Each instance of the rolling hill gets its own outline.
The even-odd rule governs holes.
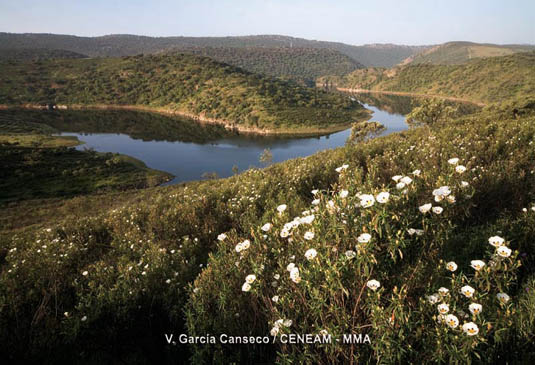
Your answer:
[[[318,77],[326,75],[335,75],[342,76],[364,66],[346,55],[332,49],[285,47],[274,48],[262,47],[243,47],[239,48],[221,47],[196,47],[180,49],[179,52],[190,53],[207,57],[242,68],[251,72],[272,76],[306,81],[313,84],[314,80]]]
[[[20,49],[14,48],[16,49],[2,49],[0,52],[0,61],[5,60],[38,60],[60,58],[87,58],[88,56],[78,53],[59,49],[55,49],[37,48]]]
[[[204,57],[186,54],[137,56],[120,58],[68,59],[20,62],[8,61],[0,64],[0,103],[12,106],[27,104],[63,104],[80,107],[117,107],[149,110],[192,117],[208,123],[224,124],[229,128],[258,133],[301,133],[308,132],[319,133],[346,126],[359,119],[366,119],[367,114],[363,107],[345,96],[330,94],[322,91],[304,87],[292,82],[265,77]]]
[[[468,99],[472,101],[485,103],[531,96],[535,95],[535,52],[522,52],[506,56],[477,59],[458,65],[411,64],[391,69],[373,68],[357,70],[343,78],[331,81],[343,88],[415,93],[437,95]],[[326,83],[328,78],[319,81]]]
[[[87,55],[93,57],[115,57],[160,52],[171,49],[198,47],[229,47],[233,48],[246,47],[260,47],[275,48],[286,47],[315,48],[336,50],[367,66],[391,67],[412,55],[430,47],[424,46],[411,46],[387,44],[374,44],[357,46],[336,42],[318,41],[279,35],[266,35],[223,37],[152,37],[132,35],[109,35],[97,37],[81,37],[69,35],[43,34],[27,33],[23,34],[7,33],[0,33],[0,54],[3,49],[14,48],[36,48],[63,49]]]
[[[402,64],[462,64],[474,59],[509,55],[518,52],[527,52],[535,49],[535,45],[508,45],[486,44],[481,44],[469,42],[449,42],[431,48],[422,52],[409,57],[402,62]]]

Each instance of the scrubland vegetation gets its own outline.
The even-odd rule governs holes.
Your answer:
[[[220,47],[195,47],[182,49],[182,52],[204,56],[260,74],[283,78],[288,78],[314,85],[315,79],[321,76],[330,75],[342,76],[364,66],[348,56],[334,50],[317,48],[290,48],[242,47],[238,48]]]
[[[77,105],[81,107],[109,105],[114,106],[131,106],[186,115],[226,125],[233,128],[261,132],[280,132],[284,133],[319,132],[348,126],[353,122],[366,119],[368,115],[359,103],[351,101],[347,96],[330,94],[320,90],[304,87],[293,82],[280,80],[258,75],[203,57],[185,54],[184,54],[98,59],[70,59],[21,62],[7,61],[0,64],[0,104],[15,106],[27,104],[58,104]]]
[[[39,362],[183,362],[186,357],[197,363],[261,362],[300,363],[378,362],[385,363],[515,362],[528,363],[535,359],[534,335],[535,331],[535,104],[531,98],[486,106],[482,111],[454,118],[446,114],[429,125],[260,169],[253,169],[227,179],[123,193],[76,198],[67,209],[58,209],[53,219],[38,215],[30,226],[2,230],[0,253],[0,354],[7,362],[23,359]],[[164,333],[251,335],[279,337],[289,332],[340,336],[345,333],[368,333],[372,344],[329,344],[285,345],[279,341],[269,345],[168,345]]]
[[[357,70],[343,78],[333,78],[329,81],[336,83],[338,87],[384,91],[407,92],[446,96],[467,99],[474,102],[491,103],[531,96],[535,94],[535,52],[523,52],[508,56],[477,59],[458,65],[439,65],[425,64],[409,65],[391,69],[373,68]]]
[[[110,153],[98,153],[94,151],[80,151],[70,148],[82,143],[75,137],[53,135],[59,130],[43,122],[43,112],[33,112],[34,119],[26,117],[33,114],[27,111],[20,113],[10,111],[0,111],[0,157],[3,165],[0,171],[0,203],[3,209],[7,203],[30,199],[63,198],[98,192],[155,186],[170,179],[170,174],[148,168],[140,161],[128,156]]]

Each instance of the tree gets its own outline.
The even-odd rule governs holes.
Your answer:
[[[424,99],[420,106],[413,109],[407,116],[406,121],[411,126],[427,125],[431,127],[449,121],[457,112],[457,108],[452,106],[447,105],[446,100],[434,99]]]
[[[260,156],[260,162],[266,165],[266,166],[270,164],[272,162],[273,156],[269,148],[265,149],[264,150]]]

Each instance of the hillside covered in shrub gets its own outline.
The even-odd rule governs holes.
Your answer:
[[[368,115],[363,107],[346,96],[330,94],[322,91],[304,87],[292,82],[265,77],[203,57],[187,54],[140,56],[120,58],[48,60],[23,62],[6,61],[0,64],[0,103],[14,106],[26,104],[45,104],[50,103],[82,106],[126,106],[186,115],[209,122],[214,122],[245,131],[291,133],[305,132],[311,133],[343,128],[358,120],[366,119]]]
[[[378,362],[391,363],[511,362],[530,363],[535,359],[535,245],[535,113],[533,99],[492,105],[475,113],[275,165],[262,170],[252,169],[231,178],[120,194],[77,198],[67,209],[55,210],[53,220],[45,214],[23,230],[3,231],[0,250],[0,356],[8,362],[22,359],[42,363],[75,362],[180,363],[187,358],[196,363],[302,363]],[[218,343],[205,345],[182,343],[178,336],[222,335],[267,336],[270,344],[232,345]],[[281,340],[290,333],[332,337],[332,344],[285,344]],[[345,334],[368,334],[371,343],[336,343]]]
[[[476,59],[464,64],[454,65],[411,64],[391,69],[373,68],[357,70],[343,78],[329,79],[339,87],[383,91],[408,92],[465,98],[473,101],[487,103],[535,95],[535,52],[523,52],[507,56]],[[325,78],[320,82],[327,82],[329,78]]]
[[[331,75],[343,76],[364,66],[343,53],[331,49],[286,47],[275,48],[257,47],[198,47],[182,49],[179,51],[209,57],[218,61],[242,68],[251,72],[276,77],[296,79],[311,83],[320,76]]]

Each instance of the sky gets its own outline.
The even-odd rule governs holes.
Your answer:
[[[535,0],[352,0],[125,0],[0,0],[0,32],[25,33],[50,33],[95,36],[110,34],[130,34],[154,36],[224,36],[266,34],[278,34],[318,40],[337,41],[356,45],[374,43],[388,43],[418,45],[435,44],[458,40],[504,44],[535,43]]]

